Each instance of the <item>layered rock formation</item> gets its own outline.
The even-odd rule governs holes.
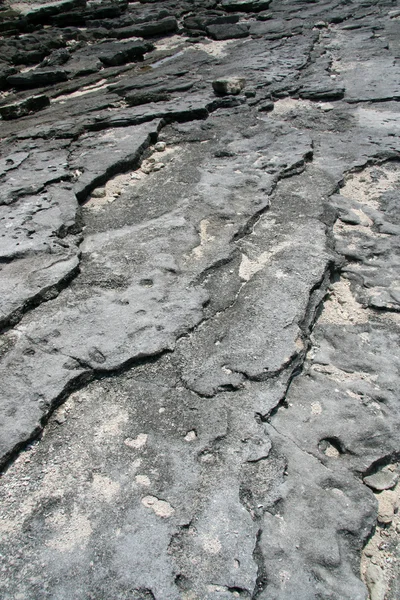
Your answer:
[[[400,98],[399,67],[400,12],[393,1],[200,0],[191,2],[87,2],[83,0],[33,2],[1,6],[0,116],[1,228],[0,448],[1,452],[1,598],[10,599],[230,600],[235,597],[264,600],[395,600],[399,595],[398,459],[400,450],[399,367]]]

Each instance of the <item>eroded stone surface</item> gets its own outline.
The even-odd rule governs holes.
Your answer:
[[[10,4],[0,10],[1,41],[0,240],[1,336],[0,345],[0,451],[4,472],[1,483],[1,597],[7,599],[131,598],[135,600],[229,600],[233,597],[272,600],[395,600],[398,596],[399,331],[399,92],[398,63],[399,17],[391,2],[363,3],[225,0],[218,3],[33,1]]]

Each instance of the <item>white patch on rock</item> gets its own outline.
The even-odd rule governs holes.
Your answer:
[[[116,482],[105,476],[95,473],[93,476],[92,488],[95,495],[103,498],[107,503],[111,502],[118,493],[120,489],[120,483]]]
[[[47,546],[61,552],[67,552],[72,550],[76,547],[85,547],[92,533],[92,529],[90,521],[84,514],[80,512],[75,506],[73,512],[70,518],[66,519],[64,514],[60,515],[54,515],[47,520],[53,526],[56,533],[54,537],[47,541]]]
[[[212,554],[217,554],[221,551],[222,547],[220,541],[218,537],[205,536],[203,539],[202,544],[205,551]]]
[[[145,446],[146,442],[147,444],[148,435],[144,433],[140,433],[135,439],[129,438],[124,439],[124,444],[129,447],[133,449],[140,449]]]
[[[175,511],[169,502],[161,500],[154,496],[145,496],[141,501],[144,506],[153,510],[156,515],[163,518],[168,518],[172,516]]]
[[[200,244],[192,250],[192,254],[194,254],[196,258],[201,258],[204,253],[204,247],[215,239],[214,236],[209,235],[207,232],[208,227],[210,223],[206,218],[200,222],[200,229],[199,233],[200,239]]]
[[[369,313],[355,298],[351,290],[350,283],[348,280],[342,278],[337,282],[332,284],[330,289],[331,293],[329,297],[324,304],[322,313],[319,320],[320,323],[327,323],[342,324],[350,322],[355,323],[365,323],[368,321]]]
[[[370,600],[384,600],[385,598],[387,588],[383,571],[380,567],[372,563],[368,565],[365,574],[365,579],[369,592]]]
[[[316,401],[311,404],[311,411],[312,415],[320,415],[322,412],[322,407],[320,403],[321,402]]]
[[[139,485],[147,487],[150,486],[151,483],[149,478],[145,475],[137,475],[135,478],[136,483]]]
[[[119,434],[120,432],[121,425],[125,424],[128,420],[128,414],[126,411],[122,411],[118,409],[117,413],[109,418],[106,422],[102,423],[96,433],[96,438],[104,438],[113,437]]]
[[[264,268],[270,261],[270,259],[281,251],[284,250],[290,246],[290,241],[284,241],[276,245],[272,250],[263,252],[257,257],[253,259],[249,257],[242,253],[242,260],[239,269],[239,277],[245,281],[249,281],[256,273]],[[278,273],[278,278],[282,277],[280,270]]]

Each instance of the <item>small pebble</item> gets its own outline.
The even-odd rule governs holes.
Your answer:
[[[98,188],[94,190],[93,190],[91,194],[92,198],[102,198],[106,196],[106,190],[103,186],[103,188]]]
[[[163,152],[166,148],[166,143],[164,142],[157,142],[154,147],[157,152]]]

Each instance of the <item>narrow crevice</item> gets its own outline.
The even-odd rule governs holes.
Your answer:
[[[308,56],[306,61],[298,70],[299,75],[306,69],[310,66],[315,62],[314,54],[318,45],[321,43],[322,33],[322,31],[315,31],[314,34],[314,38],[311,43],[311,46],[308,52]]]
[[[296,353],[285,363],[277,370],[259,374],[256,376],[250,376],[246,373],[237,370],[233,372],[240,374],[248,381],[264,381],[276,378],[284,372],[290,369],[292,372],[289,381],[288,387],[295,377],[302,373],[303,367],[308,353],[311,347],[311,342],[310,337],[314,326],[319,314],[319,308],[323,303],[334,273],[334,263],[329,261],[321,279],[312,286],[309,293],[309,298],[303,319],[299,322],[299,327],[302,333],[303,350]],[[268,418],[272,416],[271,412]]]
[[[331,211],[331,206],[328,201],[323,221],[326,226],[325,230],[328,249],[335,254],[335,257],[329,261],[321,281],[314,285],[310,292],[310,298],[304,318],[299,325],[304,334],[303,342],[306,346],[298,365],[293,370],[288,381],[285,392],[280,400],[267,416],[257,415],[262,421],[267,422],[272,426],[271,421],[281,406],[287,406],[286,398],[290,388],[294,379],[302,374],[307,357],[312,347],[311,334],[323,308],[326,295],[330,285],[341,276],[341,269],[344,265],[340,263],[346,259],[342,254],[337,254],[336,245],[333,232],[333,228],[339,214],[335,211]],[[361,172],[370,166],[396,160],[395,157],[382,159],[375,157],[366,161],[362,166],[358,166],[348,170],[343,176],[341,180],[338,184],[339,188],[344,186],[347,178],[351,173],[357,172]],[[394,312],[389,309],[388,312]],[[335,190],[332,195],[337,192]]]
[[[241,226],[238,232],[233,236],[233,242],[238,242],[252,233],[257,224],[261,218],[270,208],[270,203],[263,207],[249,218],[246,223]],[[269,196],[271,196],[275,190],[281,178],[277,177],[270,192]]]
[[[271,188],[267,196],[271,198],[282,180],[300,175],[305,169],[307,164],[313,161],[313,151],[311,150],[304,154],[303,158],[299,160],[297,164],[292,166],[289,170],[284,170],[276,176],[274,181],[272,183]],[[252,233],[262,217],[271,207],[270,203],[268,203],[250,217],[248,220],[233,237],[233,242],[238,242]]]
[[[101,185],[105,185],[108,181],[117,175],[124,173],[131,169],[136,170],[139,168],[144,153],[150,145],[157,141],[158,133],[150,133],[143,143],[134,154],[114,164],[103,173],[94,178],[83,190],[77,192],[76,196],[79,203],[82,204],[87,200],[90,193],[96,188]]]
[[[81,389],[93,380],[93,373],[89,373],[81,373],[67,384],[59,395],[52,401],[48,411],[41,419],[39,423],[27,438],[18,443],[8,452],[0,458],[0,476],[5,473],[23,451],[33,442],[41,438],[44,429],[53,413],[60,405],[64,403],[70,394]]]
[[[373,313],[374,311],[377,315],[386,313],[393,314],[398,314],[400,313],[400,309],[394,305],[392,309],[390,306],[384,306],[380,307],[376,306],[372,306],[368,305],[368,309],[370,309]]]
[[[300,446],[295,439],[279,430],[278,428],[270,422],[269,420],[268,425],[273,428],[276,433],[294,445],[304,454],[314,459],[320,463],[323,467],[329,471],[331,471],[327,465],[316,455],[311,452],[309,452]]]
[[[236,586],[227,586],[227,588],[226,588],[228,592],[235,595],[235,597],[250,598],[251,596],[250,591],[242,587]]]
[[[133,368],[156,362],[163,356],[172,352],[168,349],[150,355],[134,357],[126,361],[116,368],[112,370],[92,369],[86,362],[71,356],[85,371],[69,381],[59,395],[54,398],[49,405],[48,410],[41,419],[38,425],[28,438],[20,442],[10,451],[0,459],[0,475],[8,469],[20,454],[23,451],[34,441],[40,439],[44,430],[55,410],[66,401],[69,396],[73,393],[81,390],[93,381],[118,376]]]
[[[263,553],[261,547],[262,528],[260,528],[257,533],[255,546],[253,552],[253,559],[257,566],[257,576],[255,586],[250,600],[257,600],[265,590],[268,584],[268,579]]]
[[[72,281],[76,279],[80,273],[80,264],[70,271],[67,275],[55,284],[44,288],[30,298],[25,301],[21,306],[16,309],[6,317],[0,320],[0,334],[6,333],[9,331],[19,323],[26,313],[30,312],[42,304],[54,299],[64,290],[68,288]]]
[[[256,413],[255,417],[261,421],[261,422],[270,424],[272,419],[276,415],[281,407],[288,408],[287,400],[286,400],[289,389],[294,379],[299,376],[302,372],[304,360],[296,368],[294,368],[290,376],[286,385],[285,390],[280,399],[272,409],[267,413],[263,415],[259,413]]]
[[[250,375],[244,371],[236,370],[232,370],[232,372],[242,376],[246,381],[253,382],[260,382],[272,380],[277,378],[286,371],[293,370],[291,371],[296,372],[300,369],[305,357],[305,352],[303,351],[301,352],[297,352],[294,354],[284,363],[277,369],[273,371],[269,371],[257,374],[258,375]]]
[[[311,345],[310,336],[318,317],[319,309],[323,303],[330,285],[335,275],[336,267],[335,263],[331,260],[329,260],[322,277],[311,289],[309,294],[309,298],[304,317],[299,323],[299,326],[303,334],[303,343],[308,346],[305,351],[306,355]]]
[[[234,261],[234,259],[238,257],[239,252],[237,248],[233,248],[229,255],[216,261],[206,268],[191,282],[191,286],[201,285],[212,275],[221,267],[228,265]]]
[[[360,173],[366,169],[370,167],[387,163],[395,162],[400,161],[400,152],[393,149],[386,149],[380,153],[375,154],[373,157],[369,158],[362,163],[354,166],[348,169],[343,175],[341,179],[338,184],[338,192],[335,193],[340,193],[340,189],[346,185],[347,179],[350,176],[355,173]]]

